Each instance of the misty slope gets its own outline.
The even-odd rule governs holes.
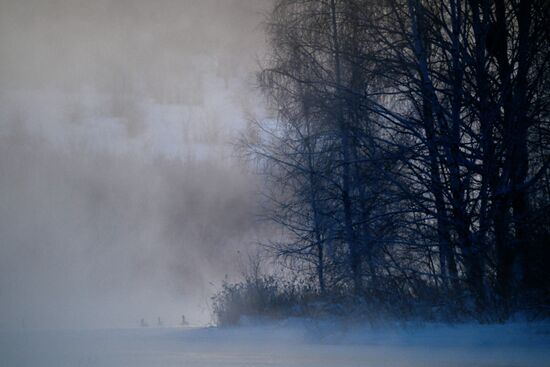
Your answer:
[[[331,323],[305,324],[299,321],[287,321],[285,325],[254,326],[232,329],[203,328],[195,329],[144,329],[120,330],[19,332],[15,334],[0,333],[0,362],[23,367],[29,366],[71,366],[126,367],[155,366],[218,367],[249,366],[296,367],[405,366],[411,367],[430,366],[542,366],[550,364],[550,329],[548,324],[512,324],[493,326],[467,325],[456,326],[428,325],[421,327],[375,329],[362,328],[344,329]]]

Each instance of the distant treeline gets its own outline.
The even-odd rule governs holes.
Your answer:
[[[354,298],[383,309],[412,310],[423,305],[488,321],[503,321],[515,312],[548,313],[550,282],[550,143],[550,2],[542,0],[277,0],[266,24],[271,49],[259,75],[260,86],[267,95],[274,118],[252,123],[241,144],[266,179],[264,195],[268,218],[284,228],[284,235],[265,244],[288,270],[286,275],[300,280],[301,287],[325,299],[336,294]],[[225,291],[240,292],[228,284]]]

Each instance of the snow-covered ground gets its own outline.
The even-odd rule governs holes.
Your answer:
[[[156,367],[171,366],[194,367],[265,366],[279,367],[302,366],[361,367],[405,366],[550,366],[550,324],[536,324],[522,323],[489,326],[469,325],[450,326],[436,325],[422,325],[365,327],[337,325],[328,323],[286,322],[278,325],[262,326],[249,326],[225,329],[211,328],[149,328],[120,330],[36,331],[0,332],[0,366],[62,366]]]

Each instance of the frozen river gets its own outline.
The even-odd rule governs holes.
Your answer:
[[[161,367],[165,366],[200,367],[267,366],[276,367],[307,366],[345,367],[350,366],[372,367],[392,366],[550,366],[550,337],[548,324],[516,324],[501,326],[418,326],[366,329],[336,327],[328,324],[315,324],[303,325],[287,324],[277,326],[247,327],[231,329],[203,328],[151,328],[116,330],[32,331],[0,332],[0,366],[12,367],[43,366],[47,367],[82,366],[121,367]]]

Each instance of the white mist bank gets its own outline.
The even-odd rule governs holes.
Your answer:
[[[504,325],[445,325],[435,324],[390,326],[386,325],[378,327],[336,324],[332,322],[306,322],[302,320],[288,320],[277,324],[263,325],[252,325],[236,328],[151,328],[116,330],[73,331],[24,331],[0,334],[0,364],[18,366],[74,366],[125,367],[156,366],[216,367],[245,366],[297,367],[402,366],[414,367],[427,366],[544,366],[550,364],[550,323],[512,323]]]
[[[264,42],[262,32],[256,32],[266,0],[187,1],[101,0],[91,2],[67,0],[0,1],[0,142],[0,329],[37,328],[136,327],[142,318],[153,325],[160,316],[166,326],[178,325],[183,313],[191,323],[204,325],[210,321],[209,300],[225,276],[238,272],[233,265],[256,238],[254,182],[237,158],[231,143],[246,127],[246,117],[262,107],[249,85],[253,79],[257,55]]]

